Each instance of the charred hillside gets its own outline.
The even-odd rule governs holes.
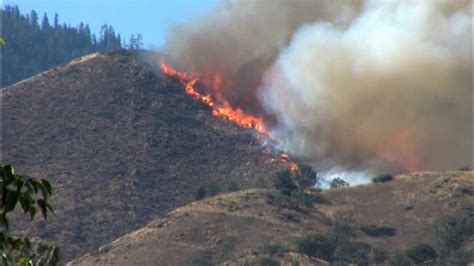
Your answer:
[[[59,245],[64,260],[68,260],[95,249],[122,235],[139,228],[158,216],[192,200],[199,186],[219,186],[223,192],[231,181],[238,184],[239,188],[265,187],[276,172],[289,167],[286,163],[271,163],[263,148],[256,142],[252,131],[242,129],[229,122],[213,117],[208,108],[186,95],[180,83],[155,72],[144,64],[138,54],[120,52],[109,54],[97,54],[82,58],[6,88],[1,93],[2,109],[2,162],[14,164],[21,174],[49,179],[54,187],[54,195],[51,200],[55,208],[55,214],[48,222],[36,221],[33,226],[19,224],[20,229],[42,239]]]

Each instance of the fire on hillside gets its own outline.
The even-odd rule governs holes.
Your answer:
[[[245,129],[254,129],[258,134],[258,138],[266,140],[268,139],[273,140],[274,138],[265,125],[263,118],[252,115],[245,112],[241,109],[232,107],[230,103],[225,99],[221,92],[222,92],[223,81],[221,77],[218,73],[208,76],[202,75],[197,72],[193,71],[189,73],[187,72],[178,71],[170,65],[161,60],[160,67],[162,72],[168,76],[179,81],[184,87],[186,94],[208,106],[211,110],[214,116],[230,121]],[[293,162],[287,154],[283,153],[276,157],[273,153],[267,152],[272,157],[269,162],[274,162],[288,164],[291,171],[295,172],[298,171],[298,167],[297,163]],[[197,89],[198,84],[202,84],[214,92],[212,95],[209,93],[203,94]],[[262,141],[262,143],[267,143],[266,141]]]

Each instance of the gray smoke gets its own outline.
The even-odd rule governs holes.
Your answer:
[[[191,19],[187,24],[174,26],[165,47],[166,54],[203,73],[220,73],[228,83],[225,94],[234,105],[267,118],[283,149],[310,162],[320,170],[369,171],[374,174],[390,171],[456,169],[462,166],[473,166],[472,55],[472,0],[440,1],[369,0],[365,1],[289,1],[225,1],[218,9],[203,17]]]

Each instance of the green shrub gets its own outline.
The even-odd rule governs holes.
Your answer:
[[[291,207],[296,210],[299,210],[299,207],[302,206],[308,207],[312,207],[313,203],[313,199],[311,195],[306,194],[303,190],[298,188],[291,193],[291,200],[290,198]]]
[[[219,246],[217,253],[218,258],[223,259],[224,259],[235,249],[236,243],[236,239],[233,237],[227,237],[223,239]]]
[[[0,212],[0,265],[30,265],[30,260],[36,264],[43,260],[35,255],[33,250],[31,241],[27,237],[19,238],[12,237],[10,234],[10,219],[9,215],[19,208],[33,220],[39,211],[45,220],[48,218],[48,214],[54,212],[48,200],[52,194],[52,186],[46,179],[26,178],[16,173],[15,169],[10,165],[0,164],[0,193],[1,197]],[[53,247],[45,246],[43,250],[37,250],[40,255],[52,256],[49,260],[53,265],[57,260],[57,248]]]
[[[330,187],[331,188],[335,188],[346,187],[350,185],[347,182],[340,178],[335,178],[329,183]]]
[[[469,251],[460,249],[460,250],[453,251],[447,259],[446,257],[445,264],[448,265],[471,265],[469,263],[474,261],[474,251],[472,250]]]
[[[275,260],[271,258],[265,257],[267,258],[264,258],[260,259],[260,266],[280,266],[280,263]]]
[[[285,250],[285,247],[279,244],[271,243],[266,243],[268,244],[264,244],[261,248],[261,252],[264,254],[273,255],[277,253],[281,252]]]
[[[235,192],[239,190],[239,186],[237,182],[233,180],[231,181],[230,182],[227,187],[227,191],[230,192]]]
[[[380,264],[384,263],[387,259],[388,258],[388,254],[385,250],[378,248],[374,248],[372,249],[375,256],[374,257],[375,262],[379,264]]]
[[[411,266],[415,265],[413,261],[404,253],[399,251],[396,251],[390,256],[386,262],[388,266]]]
[[[396,228],[383,226],[370,225],[368,226],[362,226],[358,229],[361,231],[365,234],[372,237],[392,236],[395,236],[396,234]]]
[[[339,261],[344,261],[352,263],[355,263],[359,265],[364,265],[368,264],[368,255],[372,249],[370,245],[368,244],[357,242],[345,242],[336,249],[333,256],[333,259]]]
[[[281,172],[276,175],[274,181],[274,185],[276,189],[280,191],[280,193],[287,196],[291,196],[292,193],[297,187],[293,181],[291,177],[291,172],[288,170]]]
[[[419,264],[423,263],[427,261],[432,260],[434,261],[437,257],[437,253],[436,252],[430,245],[426,244],[420,244],[406,251],[407,256],[416,263]]]
[[[212,266],[213,264],[209,252],[203,251],[205,252],[199,252],[193,255],[191,259],[191,264],[189,265],[196,266]]]
[[[221,191],[219,185],[216,183],[211,183],[207,186],[206,193],[208,197],[212,197],[216,195]]]
[[[291,262],[291,266],[300,266],[300,264],[298,260],[292,260]]]
[[[313,235],[308,235],[300,238],[296,240],[296,247],[298,252],[305,254],[309,256],[314,257],[321,258],[325,260],[331,260],[333,254],[336,249],[336,245],[335,241],[331,237],[327,237],[323,235],[317,234],[311,234]]]
[[[435,223],[435,231],[440,247],[441,255],[444,257],[449,255],[452,251],[459,250],[465,241],[474,235],[474,218],[470,216],[466,215],[457,215],[459,216],[452,215],[440,220]]]
[[[200,186],[196,192],[195,193],[194,197],[196,200],[200,200],[206,197],[206,188],[204,186]]]
[[[391,175],[379,175],[381,176],[377,176],[373,178],[372,177],[372,182],[375,183],[380,183],[389,182],[393,180],[393,176]]]

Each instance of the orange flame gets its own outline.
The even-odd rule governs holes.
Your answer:
[[[266,138],[273,139],[272,135],[266,127],[262,118],[246,113],[241,108],[233,108],[230,103],[226,100],[222,94],[223,81],[219,74],[209,75],[202,75],[194,71],[190,73],[178,71],[171,66],[165,63],[163,59],[162,59],[160,64],[161,70],[164,74],[177,80],[183,84],[186,94],[208,106],[211,110],[213,115],[232,122],[243,128],[249,129],[251,128],[255,130]],[[291,161],[287,154],[280,154],[280,157],[271,159],[271,162],[277,162],[289,164],[291,171],[295,172],[298,170],[298,166],[295,162]],[[197,89],[198,82],[200,82],[213,90],[213,94],[202,94]]]
[[[416,132],[415,128],[410,128],[395,133],[390,135],[383,139],[382,143],[384,147],[380,149],[377,153],[380,157],[389,162],[395,163],[405,169],[412,172],[416,171],[420,169],[419,164],[419,160],[417,147],[414,141]]]
[[[183,85],[187,94],[193,98],[199,100],[210,108],[214,116],[233,122],[245,129],[254,128],[257,132],[271,138],[271,134],[265,126],[263,119],[246,113],[241,109],[232,107],[228,101],[224,99],[221,93],[222,79],[217,73],[210,78],[206,78],[194,71],[190,73],[178,71],[166,63],[162,59],[161,64],[161,69],[164,74],[180,81]],[[207,86],[214,88],[215,92],[213,95],[209,94],[202,95],[196,88],[199,81]]]

